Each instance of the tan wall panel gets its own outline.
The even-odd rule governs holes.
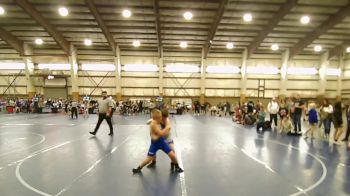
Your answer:
[[[317,81],[288,81],[287,84],[287,89],[299,89],[304,90],[311,89],[309,90],[314,89],[316,89],[314,90],[318,89],[319,82]]]
[[[154,64],[158,65],[158,62],[159,58],[157,57],[142,57],[126,56],[121,56],[121,63],[122,65],[129,64]]]
[[[188,96],[199,96],[200,94],[200,90],[198,89],[166,89],[165,87],[164,91],[164,95],[167,96],[185,96],[183,97]]]
[[[240,67],[242,63],[242,60],[239,58],[207,58],[206,63],[207,66],[236,66]]]
[[[155,88],[159,87],[159,80],[156,78],[122,78],[122,87],[155,87]]]
[[[176,78],[165,78],[163,79],[164,83],[164,88],[168,87],[177,88],[183,87],[190,88],[200,88],[200,79],[194,79]]]
[[[240,88],[241,86],[241,81],[236,79],[237,80],[233,79],[206,79],[205,82],[205,87],[208,88]]]

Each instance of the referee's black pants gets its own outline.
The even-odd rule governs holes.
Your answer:
[[[111,116],[107,116],[106,113],[99,113],[98,116],[98,121],[94,131],[94,133],[98,133],[97,132],[103,120],[106,120],[110,129],[110,133],[113,133],[113,128],[111,120]]]

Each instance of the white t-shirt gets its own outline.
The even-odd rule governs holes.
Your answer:
[[[271,114],[277,114],[279,109],[279,106],[277,102],[273,101],[271,101],[270,103],[269,101],[268,108],[268,112]]]

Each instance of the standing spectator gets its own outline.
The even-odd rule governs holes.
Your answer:
[[[71,103],[71,116],[72,120],[74,117],[73,117],[75,114],[77,120],[78,118],[78,105],[77,101],[73,100]]]
[[[306,139],[308,137],[308,133],[311,132],[311,137],[313,140],[314,136],[315,131],[316,132],[318,120],[317,114],[316,107],[315,103],[311,103],[310,105],[310,109],[308,113],[309,119],[308,117],[310,127],[305,133],[304,135]]]
[[[226,102],[226,108],[225,117],[228,113],[229,117],[230,115],[231,106],[229,102]]]
[[[342,141],[348,141],[350,134],[350,101],[349,103],[346,110],[347,127],[347,129],[345,137]]]
[[[333,112],[333,108],[332,106],[326,98],[325,100],[324,98],[323,103],[320,109],[321,122],[323,123],[324,127],[324,136],[325,138],[329,138],[330,131],[331,129],[331,120]]]
[[[291,111],[293,118],[294,130],[294,134],[299,135],[301,135],[302,134],[301,123],[302,112],[304,111],[305,105],[304,101],[301,100],[299,95],[297,95],[295,99],[294,104],[291,110],[292,112]]]
[[[339,101],[335,103],[333,117],[333,122],[335,129],[334,137],[334,141],[337,142],[343,131],[342,126],[343,122],[342,117],[342,105],[340,101]]]
[[[199,101],[196,101],[194,105],[195,115],[198,115],[199,117],[200,111],[201,106],[199,102]]]
[[[276,98],[272,98],[272,99],[269,103],[267,108],[270,115],[270,124],[272,125],[273,120],[276,128],[277,126],[277,115],[279,111],[279,106],[276,100]]]
[[[230,106],[230,111],[229,112],[230,116],[234,116],[233,115],[235,111],[235,106],[233,102]]]

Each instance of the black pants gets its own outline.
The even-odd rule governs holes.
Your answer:
[[[108,124],[110,129],[110,133],[113,133],[113,128],[111,120],[111,117],[110,116],[106,116],[106,113],[99,113],[97,125],[96,126],[94,131],[96,134],[103,120],[106,120]]]
[[[200,109],[198,108],[194,110],[196,111],[195,112],[196,114],[200,114]]]
[[[293,120],[294,130],[295,132],[300,131],[301,131],[301,116],[303,115],[299,114],[295,114],[294,112],[293,116]]]
[[[71,110],[71,117],[72,119],[75,114],[76,118],[78,118],[78,114],[77,109],[76,107],[72,107]]]
[[[348,121],[347,124],[347,128],[346,135],[344,139],[347,140],[349,139],[350,133],[350,121]]]
[[[276,127],[277,125],[277,114],[270,114],[270,122],[272,126],[272,121],[274,121]]]

